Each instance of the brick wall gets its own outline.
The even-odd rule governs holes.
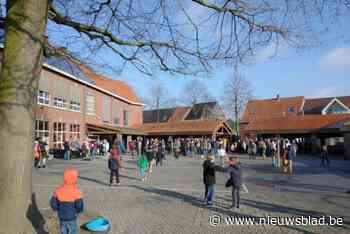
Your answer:
[[[119,126],[124,127],[124,122],[123,111],[128,110],[128,127],[133,125],[142,123],[142,106],[133,105],[125,102],[101,92],[71,79],[65,77],[60,74],[54,72],[44,68],[40,79],[46,79],[50,84],[54,84],[58,80],[64,82],[59,84],[67,88],[67,94],[64,98],[66,99],[66,109],[61,109],[54,107],[55,85],[46,85],[45,88],[50,94],[50,102],[49,106],[39,105],[36,111],[36,119],[49,121],[50,137],[50,145],[52,148],[53,136],[53,122],[59,122],[66,123],[66,130],[69,130],[69,124],[80,124],[80,139],[86,138],[85,125],[87,123],[96,125],[107,124],[115,127],[113,121],[112,104],[117,106],[120,122]],[[70,102],[69,87],[73,87],[80,93],[80,112],[73,111],[69,110]],[[95,95],[96,111],[95,115],[91,115],[85,114],[85,95],[87,91]],[[102,114],[103,112],[103,98],[107,95],[110,103],[109,108],[110,117],[108,122],[103,122]],[[41,88],[39,85],[39,91]]]

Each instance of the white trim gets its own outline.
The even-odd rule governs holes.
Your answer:
[[[39,102],[38,100],[37,105],[41,106],[50,107],[52,106],[49,104],[45,104],[39,103]]]
[[[326,115],[328,113],[326,113],[328,108],[335,102],[336,102],[340,105],[345,109],[347,110],[347,113],[350,113],[350,111],[349,107],[348,107],[339,100],[337,98],[333,98],[326,106],[327,107],[324,107],[322,111],[322,115]]]
[[[80,79],[74,76],[59,69],[46,63],[44,63],[43,66],[44,67],[66,76],[87,86],[91,87],[104,93],[121,100],[131,104],[143,106],[145,106],[145,104],[131,101],[113,93],[103,89],[97,86]]]
[[[301,114],[304,115],[304,108],[306,101],[305,97],[304,99],[303,97],[303,101],[301,106],[299,110],[299,113],[303,113]]]

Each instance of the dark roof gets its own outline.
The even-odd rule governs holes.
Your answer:
[[[327,104],[335,98],[336,98],[340,101],[345,105],[350,108],[350,96],[341,96],[339,97],[332,97],[322,98],[306,99],[304,107],[304,113],[307,114],[321,114],[322,110],[327,106]]]
[[[168,109],[163,109],[151,110],[143,111],[143,123],[152,123],[163,122],[167,122],[169,119],[174,113],[176,108],[166,108]],[[159,118],[158,116],[159,114]]]
[[[66,58],[57,56],[51,56],[45,58],[45,63],[46,63],[63,71],[80,79],[91,84],[95,84],[95,82],[86,75],[85,74],[80,67],[80,66]]]
[[[195,120],[199,119],[203,117],[206,118],[210,110],[214,109],[217,103],[215,102],[208,102],[206,103],[200,103],[194,104],[190,111],[187,115],[185,119],[186,120]]]

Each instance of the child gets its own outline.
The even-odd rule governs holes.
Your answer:
[[[218,171],[224,171],[224,169],[222,167],[215,165],[214,161],[214,157],[212,155],[208,155],[207,159],[204,161],[203,166],[203,180],[205,187],[205,194],[204,203],[205,201],[207,205],[210,206],[213,204],[214,192],[214,187],[216,182],[215,177],[215,172]]]
[[[289,153],[288,149],[286,149],[283,154],[282,160],[282,164],[284,173],[287,173],[289,170],[289,174],[291,173],[290,171],[289,164],[288,151]]]
[[[108,167],[110,171],[110,181],[109,186],[111,186],[113,182],[113,177],[116,177],[116,182],[118,186],[120,184],[119,177],[119,167],[121,167],[120,160],[120,156],[119,151],[117,147],[118,146],[114,144],[110,152],[110,157],[108,161]]]
[[[34,142],[34,166],[37,170],[39,168],[40,156],[40,147],[38,139],[37,138]]]
[[[143,181],[147,180],[146,173],[146,172],[148,168],[148,161],[146,157],[145,157],[143,153],[138,160],[137,163],[137,164],[139,168],[139,176],[140,176],[142,181]]]
[[[228,182],[226,183],[226,187],[231,186],[232,186],[232,204],[231,209],[237,207],[235,208],[239,209],[240,203],[240,189],[242,185],[242,171],[240,166],[238,166],[238,162],[237,164],[238,158],[236,157],[230,157],[229,160],[229,166],[224,170],[229,173],[230,173],[230,178]]]
[[[64,171],[64,184],[56,190],[50,200],[50,204],[52,209],[58,213],[59,220],[60,224],[60,232],[63,234],[77,234],[77,215],[83,211],[84,205],[81,191],[77,187],[76,183],[77,183],[78,174],[77,170],[73,169],[68,169]]]

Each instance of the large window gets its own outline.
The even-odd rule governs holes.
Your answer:
[[[71,101],[70,104],[70,109],[74,111],[80,111],[80,103],[75,101]]]
[[[110,121],[111,110],[110,105],[111,102],[109,97],[107,96],[103,96],[102,114],[102,118],[103,122],[109,123]]]
[[[35,138],[44,138],[48,139],[49,137],[49,121],[43,120],[36,120],[35,125]]]
[[[58,108],[62,108],[62,109],[66,108],[66,100],[62,98],[56,98],[58,97],[54,98],[54,106]]]
[[[40,90],[38,92],[38,104],[45,105],[49,105],[50,101],[50,97],[49,92],[44,91]]]
[[[89,92],[86,92],[86,96],[85,99],[86,103],[85,108],[85,113],[91,115],[95,115],[96,111],[96,99],[95,95]]]
[[[70,124],[70,135],[72,139],[80,139],[80,125],[78,124]]]
[[[64,123],[58,122],[54,122],[53,125],[53,144],[54,148],[62,148],[63,146],[63,144],[66,138],[66,124]]]
[[[129,111],[125,110],[123,112],[124,121],[122,122],[124,122],[124,126],[128,126],[128,112]]]
[[[114,125],[118,125],[122,124],[119,122],[121,122],[120,118],[121,114],[120,111],[121,109],[120,104],[117,100],[113,99],[112,100],[112,122]]]

